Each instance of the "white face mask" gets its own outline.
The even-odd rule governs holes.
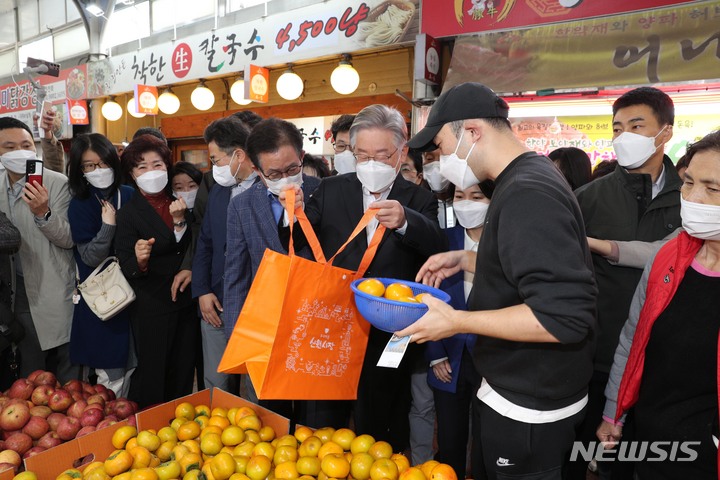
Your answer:
[[[357,170],[356,174],[361,183],[372,193],[379,193],[385,191],[394,181],[397,175],[396,169],[382,162],[373,160],[368,161],[357,164]]]
[[[681,196],[681,211],[682,225],[686,232],[693,237],[705,240],[720,240],[720,206],[702,204],[686,201]]]
[[[212,167],[213,177],[216,183],[217,183],[224,187],[230,187],[234,186],[238,183],[236,177],[237,174],[240,168],[240,163],[234,173],[231,170],[230,164],[232,163],[232,158],[234,158],[234,153],[228,165],[223,166],[219,166],[215,165]]]
[[[7,170],[16,174],[26,174],[26,168],[27,160],[37,159],[37,153],[31,150],[13,150],[0,156],[0,161]]]
[[[156,194],[162,191],[166,186],[168,182],[168,173],[164,170],[152,170],[154,171],[149,171],[135,178],[138,187],[144,192],[151,194]]]
[[[335,154],[334,159],[334,166],[336,171],[340,174],[350,173],[356,171],[356,161],[353,154],[350,150],[346,149],[346,150],[340,153]]]
[[[627,169],[635,169],[641,167],[656,151],[661,145],[655,146],[655,139],[664,131],[666,127],[664,127],[655,137],[650,137],[630,132],[623,132],[613,140],[613,145],[617,158],[618,164]]]
[[[440,173],[459,188],[463,190],[480,183],[468,165],[467,161],[476,143],[473,143],[465,159],[460,159],[457,154],[462,138],[463,133],[462,131],[454,153],[449,155],[440,155]]]
[[[199,189],[193,189],[195,190],[180,192],[182,191],[172,192],[177,199],[182,198],[185,202],[188,209],[193,209],[196,198]]]
[[[273,194],[277,196],[283,190],[285,186],[290,185],[296,185],[301,187],[303,184],[302,171],[297,174],[293,176],[284,177],[280,179],[276,180],[271,180],[264,178],[266,184],[269,191]]]
[[[423,166],[423,177],[427,182],[433,192],[441,192],[445,190],[449,184],[449,180],[442,175],[440,171],[440,161],[434,161],[428,163]]]
[[[89,184],[95,187],[100,189],[104,189],[110,187],[113,183],[115,178],[114,176],[114,172],[112,168],[96,168],[94,171],[83,174]]]
[[[456,217],[461,226],[467,229],[478,227],[484,224],[487,211],[489,207],[488,203],[470,200],[453,201],[453,209]]]

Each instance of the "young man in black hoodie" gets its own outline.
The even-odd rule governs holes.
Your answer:
[[[462,269],[475,273],[467,311],[457,311],[435,298],[424,298],[430,311],[417,322],[395,335],[413,335],[412,341],[439,340],[461,332],[479,335],[473,355],[476,369],[483,379],[473,405],[473,472],[478,479],[483,461],[489,479],[505,477],[560,480],[564,461],[575,439],[575,429],[584,417],[594,346],[596,289],[581,211],[565,180],[549,159],[527,149],[514,135],[508,119],[509,106],[490,89],[478,83],[465,83],[449,89],[434,103],[425,128],[409,142],[409,147],[427,150],[437,146],[441,151],[441,172],[461,187],[487,179],[494,180],[496,186],[477,253],[458,251],[432,256],[419,272],[418,279],[433,285]]]

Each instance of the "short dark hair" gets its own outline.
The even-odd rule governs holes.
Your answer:
[[[323,157],[315,156],[306,153],[303,158],[303,167],[307,167],[311,168],[317,172],[317,178],[324,178],[330,176],[330,170],[328,166],[322,158]]]
[[[245,124],[251,129],[261,121],[262,121],[262,117],[256,113],[250,110],[242,110],[232,114],[231,116],[237,118]]]
[[[25,130],[29,133],[32,138],[33,134],[31,130],[27,124],[13,117],[5,116],[7,117],[0,117],[0,130],[20,128]]]
[[[121,157],[121,165],[126,182],[130,182],[137,187],[131,173],[131,172],[142,160],[142,155],[148,152],[154,152],[158,154],[165,164],[169,177],[172,171],[172,154],[168,146],[158,138],[150,134],[145,134],[133,139],[125,149]],[[165,189],[167,193],[171,193],[171,186],[169,181]]]
[[[264,120],[255,126],[248,137],[246,145],[246,151],[252,162],[257,168],[262,170],[259,160],[259,155],[262,153],[276,152],[282,146],[290,146],[297,152],[298,156],[302,158],[303,143],[303,138],[301,133],[293,123],[273,117]]]
[[[153,127],[142,127],[136,131],[133,136],[133,140],[142,135],[152,135],[163,141],[167,146],[167,139],[160,129]]]
[[[121,163],[115,147],[106,136],[96,133],[77,135],[73,140],[70,149],[67,169],[68,173],[68,186],[72,195],[80,199],[86,199],[89,195],[89,187],[82,170],[82,157],[85,152],[90,151],[94,152],[99,156],[100,160],[110,167],[114,173],[114,181],[109,190],[108,194],[108,198],[112,197],[123,181],[123,175],[121,167]]]
[[[423,171],[423,160],[422,151],[415,149],[408,149],[407,157],[413,162],[413,165],[418,174],[421,174]]]
[[[592,172],[591,182],[592,181],[610,174],[616,170],[618,164],[616,160],[603,160],[595,166]]]
[[[574,190],[591,181],[592,173],[590,157],[583,150],[573,147],[563,147],[552,151],[548,154],[548,158],[554,161],[569,184],[572,190]]]
[[[687,146],[686,152],[684,156],[687,160],[686,160],[688,167],[691,162],[694,155],[700,152],[711,150],[720,153],[720,130],[716,130],[697,141],[689,144]]]
[[[236,149],[240,148],[244,150],[250,132],[250,128],[245,123],[235,116],[230,116],[223,118],[217,119],[207,126],[204,132],[204,139],[207,144],[214,142],[220,150],[229,155]]]
[[[335,140],[338,133],[341,132],[349,131],[355,118],[355,115],[345,114],[337,118],[331,125],[331,130],[333,141]]]
[[[493,180],[487,179],[482,182],[478,184],[481,191],[486,198],[491,199],[495,188],[495,184]],[[450,183],[448,187],[448,196],[451,200],[454,196],[455,192],[457,188],[455,184]]]
[[[174,177],[179,174],[186,174],[199,186],[201,185],[203,178],[203,173],[193,164],[189,162],[185,161],[181,161],[174,164],[169,181],[171,182]]]
[[[673,125],[675,115],[674,104],[671,98],[665,92],[653,87],[640,87],[629,91],[624,94],[615,101],[613,105],[613,119],[620,109],[636,105],[646,105],[651,108],[656,118],[661,125],[666,124]]]

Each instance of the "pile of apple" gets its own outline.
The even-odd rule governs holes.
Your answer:
[[[110,425],[127,418],[134,424],[137,407],[136,403],[123,398],[116,399],[114,392],[102,385],[93,385],[77,380],[71,380],[61,386],[52,372],[39,370],[32,373],[29,377],[16,380],[9,389],[0,396],[0,471],[10,468],[17,470],[20,466],[21,460],[73,439]]]

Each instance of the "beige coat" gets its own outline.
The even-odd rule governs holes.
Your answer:
[[[22,264],[25,286],[34,323],[42,349],[46,350],[69,342],[73,311],[72,295],[74,287],[75,268],[72,248],[73,244],[70,227],[67,218],[67,214],[70,197],[66,176],[45,168],[43,183],[49,192],[49,207],[52,213],[46,225],[39,227],[34,220],[34,216],[25,202],[19,196],[14,206],[14,217],[10,215],[8,190],[9,182],[6,170],[0,171],[0,208],[13,222],[20,231],[22,239],[19,253]]]

